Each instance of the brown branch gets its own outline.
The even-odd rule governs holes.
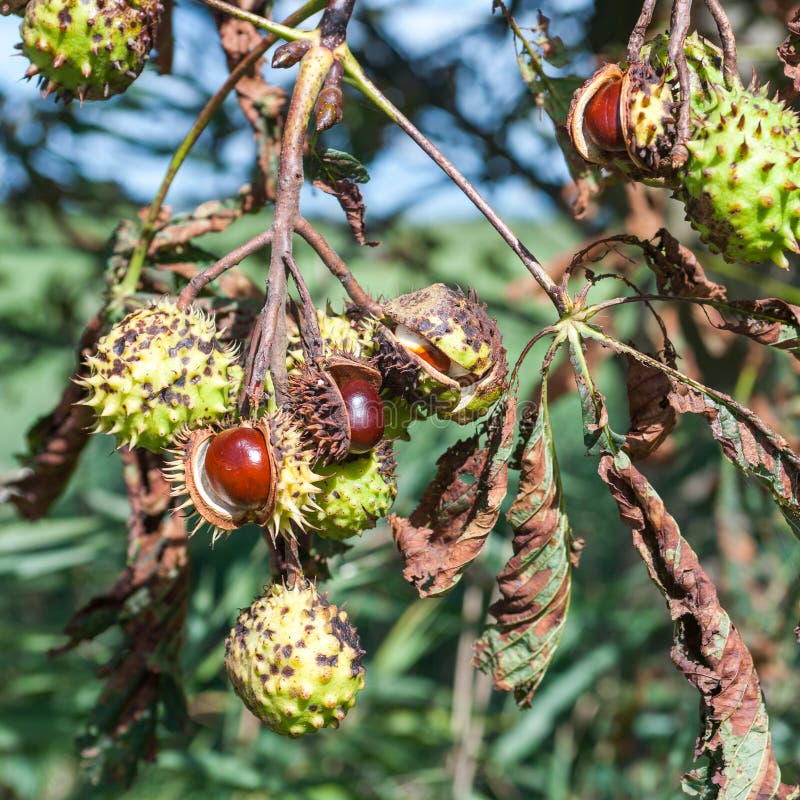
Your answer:
[[[194,276],[180,294],[177,301],[177,306],[183,310],[188,309],[196,299],[200,292],[211,282],[219,277],[225,272],[238,264],[247,257],[269,245],[272,239],[272,229],[258,234],[223,257],[206,269]]]
[[[645,0],[642,10],[630,36],[627,48],[627,58],[629,62],[638,62],[641,49],[644,43],[647,29],[651,22],[656,4],[656,0]]]
[[[341,283],[348,295],[358,307],[367,313],[377,317],[382,317],[382,306],[364,290],[347,266],[319,231],[304,218],[298,215],[295,220],[294,226],[295,230],[316,252],[329,270]]]

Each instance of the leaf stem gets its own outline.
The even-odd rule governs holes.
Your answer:
[[[513,231],[475,188],[443,153],[403,115],[366,75],[359,63],[345,44],[342,48],[342,62],[351,83],[357,88],[393,121],[441,168],[481,212],[520,259],[563,316],[571,309],[571,300],[566,292],[555,283],[535,257],[521,242]]]

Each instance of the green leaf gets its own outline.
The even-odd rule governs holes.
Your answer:
[[[514,692],[519,706],[528,707],[551,662],[562,634],[569,606],[574,549],[570,526],[565,512],[545,393],[543,392],[535,422],[522,454],[519,492],[506,517],[514,529],[513,554],[498,578],[501,597],[490,609],[497,622],[489,625],[475,647],[474,666],[493,676],[496,688]]]
[[[365,166],[354,156],[347,152],[331,148],[320,151],[316,150],[313,154],[313,159],[310,165],[309,176],[312,180],[321,177],[327,178],[329,182],[334,183],[340,180],[345,180],[357,183],[366,183],[371,179]]]

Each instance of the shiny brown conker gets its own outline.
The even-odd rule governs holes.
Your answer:
[[[624,151],[626,148],[622,129],[620,111],[620,99],[622,84],[622,80],[615,80],[604,84],[588,102],[585,109],[584,124],[589,135],[597,146],[606,151]]]
[[[204,461],[205,477],[211,489],[225,502],[240,509],[254,509],[264,506],[269,500],[273,477],[266,441],[261,432],[250,427],[239,427],[225,430],[214,436],[208,446]]]
[[[384,428],[384,409],[382,401],[377,390],[373,384],[363,378],[353,378],[339,383],[339,389],[343,398],[350,426],[350,445],[349,452],[353,454],[367,453],[383,438]]]

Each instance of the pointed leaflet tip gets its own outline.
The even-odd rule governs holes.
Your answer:
[[[52,64],[55,69],[59,69],[66,63],[67,59],[66,55],[63,53],[57,53],[54,59]]]
[[[42,71],[36,66],[32,64],[27,68],[24,77],[29,79],[37,75]]]
[[[91,64],[87,60],[81,67],[81,72],[85,79],[87,79],[91,76],[92,72],[92,68]]]

